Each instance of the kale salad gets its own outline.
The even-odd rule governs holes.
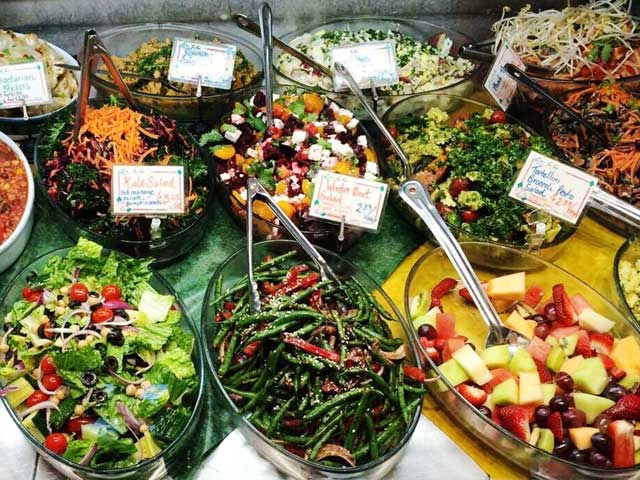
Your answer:
[[[74,463],[102,470],[128,467],[158,455],[182,433],[191,418],[199,390],[199,378],[192,356],[196,340],[192,332],[181,326],[182,316],[173,296],[158,293],[151,285],[150,260],[131,259],[114,252],[104,255],[101,246],[82,238],[65,256],[51,256],[41,272],[30,272],[22,292],[22,298],[15,302],[3,319],[4,333],[0,341],[0,392],[26,430],[48,450]]]
[[[553,146],[543,137],[531,134],[518,124],[509,123],[505,113],[488,109],[481,113],[452,116],[435,106],[421,116],[409,115],[397,121],[390,129],[409,159],[411,175],[428,189],[439,212],[448,224],[456,230],[469,233],[474,237],[519,246],[549,244],[567,234],[567,227],[556,218],[534,211],[507,196],[517,175],[522,167],[530,149],[546,154],[553,154]],[[389,153],[388,166],[395,178],[402,178],[400,163],[395,154]]]

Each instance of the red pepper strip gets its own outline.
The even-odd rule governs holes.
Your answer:
[[[405,376],[417,382],[422,383],[426,380],[426,376],[423,370],[417,367],[413,366],[407,366],[409,365],[403,367],[403,371]]]
[[[322,294],[322,290],[320,289],[315,291],[310,295],[309,299],[309,303],[314,309],[319,310],[321,309],[323,305]]]
[[[260,341],[255,341],[245,346],[243,350],[244,354],[248,356],[249,357],[251,357],[256,354],[260,346]]]
[[[264,282],[261,284],[263,292],[267,294],[268,295],[272,295],[277,293],[280,289],[284,287],[284,284],[282,283],[275,284],[270,282]]]
[[[317,283],[320,279],[320,275],[316,272],[312,272],[303,278],[297,279],[295,284],[286,285],[278,290],[274,293],[275,296],[289,294],[302,289],[310,287]]]
[[[303,448],[292,444],[286,444],[285,443],[284,448],[295,455],[296,455],[303,458],[306,456],[306,449]]]
[[[431,308],[437,307],[441,307],[441,298],[445,295],[451,291],[456,287],[458,282],[452,278],[445,278],[434,287],[431,292]]]
[[[459,291],[459,295],[465,300],[469,302],[473,302],[473,300],[469,291],[467,288],[463,288]]]
[[[284,343],[292,345],[310,354],[325,358],[337,363],[340,361],[340,356],[338,353],[324,349],[308,342],[300,338],[289,335],[285,335],[283,338]]]
[[[298,278],[299,274],[309,270],[309,266],[305,264],[300,264],[290,268],[285,278],[284,283],[290,286],[297,283]]]

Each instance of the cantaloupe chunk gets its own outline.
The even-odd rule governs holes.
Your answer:
[[[591,439],[592,435],[599,432],[599,429],[590,427],[581,427],[577,428],[569,428],[569,436],[572,442],[578,450],[585,450],[591,448]]]
[[[488,296],[492,298],[510,300],[514,301],[523,299],[526,290],[525,279],[525,271],[494,278],[488,281],[487,292]]]
[[[519,405],[538,405],[542,403],[543,397],[539,375],[537,371],[533,372],[520,372],[519,379]]]
[[[532,339],[534,336],[534,331],[537,323],[533,320],[526,320],[519,314],[514,310],[507,319],[504,320],[503,323],[506,327],[519,333],[529,339]]]
[[[634,336],[629,336],[616,341],[609,356],[613,359],[617,367],[629,374],[640,374],[640,345]]]
[[[577,355],[566,360],[561,366],[559,371],[565,372],[571,375],[577,368],[584,359],[583,355]]]

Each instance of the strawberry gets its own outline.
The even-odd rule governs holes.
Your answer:
[[[614,468],[620,468],[630,467],[635,464],[634,433],[634,425],[624,420],[617,420],[610,423],[608,430],[609,437],[611,437],[613,445],[613,453],[612,458]]]
[[[614,341],[614,337],[608,333],[604,333],[592,332],[590,335],[590,341],[591,347],[597,352],[602,354],[609,355],[612,349]]]
[[[499,407],[498,416],[503,427],[508,430],[516,436],[524,441],[528,440],[530,436],[529,415],[529,410],[523,407],[514,405]]]
[[[473,303],[473,300],[469,291],[467,288],[463,288],[458,291],[460,298],[461,297],[468,302]]]
[[[482,389],[465,384],[463,384],[457,387],[458,392],[470,403],[474,406],[478,407],[484,404],[487,399],[487,393]]]
[[[588,336],[584,330],[578,332],[578,339],[574,353],[574,355],[581,355],[586,358],[594,356],[594,353],[592,349],[590,341]],[[582,332],[582,334],[579,333]]]
[[[558,284],[553,286],[552,293],[553,302],[555,309],[557,319],[562,325],[567,326],[573,325],[577,320],[576,314],[563,284]]]
[[[556,440],[561,441],[564,437],[564,429],[563,429],[561,413],[559,411],[555,411],[548,417],[546,428],[551,430]]]
[[[419,337],[420,345],[421,343],[422,347],[426,349],[430,347],[434,347],[435,346],[435,342],[434,340],[430,340],[426,337]]]
[[[434,363],[439,364],[441,359],[440,354],[434,347],[427,347],[425,350],[426,353],[431,359]]]
[[[495,407],[492,412],[492,420],[496,425],[501,426],[503,426],[502,425],[499,414],[500,407]]]
[[[604,366],[607,371],[608,371],[614,367],[615,367],[615,363],[614,362],[609,356],[605,354],[599,353],[598,356],[601,359]]]
[[[524,300],[526,304],[533,308],[535,308],[540,302],[544,296],[544,292],[541,286],[537,285],[532,285],[526,292],[524,296]]]
[[[611,415],[616,420],[640,420],[640,395],[632,394],[627,394],[620,398],[615,405],[606,410],[606,413]]]
[[[547,383],[553,381],[553,375],[547,367],[545,363],[535,358],[534,357],[534,362],[535,362],[540,379],[540,383]]]
[[[614,378],[614,380],[618,381],[625,377],[627,373],[616,366],[614,366],[609,370],[609,374]]]
[[[436,338],[434,341],[434,346],[438,351],[442,351],[446,343],[446,339],[442,338]]]

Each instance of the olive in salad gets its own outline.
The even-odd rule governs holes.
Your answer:
[[[279,205],[298,226],[305,229],[312,229],[317,222],[310,218],[308,214],[313,194],[315,175],[321,170],[351,176],[378,179],[378,167],[376,154],[359,122],[350,110],[342,108],[324,96],[314,92],[285,91],[281,96],[274,95],[273,109],[274,123],[268,127],[265,122],[265,95],[260,92],[241,103],[236,103],[234,110],[225,122],[200,138],[200,146],[207,147],[213,158],[218,178],[225,187],[232,203],[244,212],[246,201],[246,182],[248,177],[256,177]],[[265,220],[274,221],[275,215],[266,205],[258,201],[254,207],[254,213]]]
[[[428,190],[440,214],[450,226],[479,238],[521,246],[534,242],[548,244],[563,234],[563,223],[552,217],[539,215],[508,196],[515,178],[522,167],[530,149],[547,154],[553,154],[552,145],[543,137],[532,135],[519,125],[508,122],[505,112],[487,109],[483,112],[453,116],[434,106],[422,115],[410,115],[398,120],[391,126],[391,131],[408,157],[413,178],[421,182]],[[390,152],[387,162],[394,178],[402,178],[401,165],[394,152]]]
[[[96,108],[88,106],[84,125],[80,129],[78,140],[73,140],[75,115],[69,110],[52,120],[44,129],[38,145],[38,168],[43,187],[53,203],[76,222],[93,233],[120,240],[147,241],[153,237],[166,237],[184,230],[205,215],[210,187],[209,168],[193,138],[174,121],[165,116],[147,115],[119,105],[113,98],[111,103]],[[111,186],[112,168],[113,164],[130,164],[181,165],[185,167],[185,196],[186,211],[184,215],[174,215],[161,219],[159,227],[152,229],[152,218],[111,215]]]
[[[260,314],[252,312],[246,277],[224,292],[214,293],[215,335],[212,344],[218,356],[217,374],[229,397],[252,424],[275,444],[292,453],[313,462],[332,467],[352,467],[365,464],[383,456],[395,447],[406,434],[425,393],[425,372],[410,363],[409,353],[402,339],[394,337],[387,322],[394,319],[355,278],[344,278],[341,283],[322,279],[316,265],[293,260],[298,252],[292,251],[274,258],[266,258],[255,269],[261,300]]]
[[[192,357],[195,341],[194,334],[181,326],[182,316],[173,296],[160,294],[149,284],[152,274],[149,268],[152,259],[133,259],[114,252],[105,255],[99,245],[82,238],[65,256],[51,256],[42,271],[30,273],[22,291],[22,298],[12,305],[3,322],[5,332],[0,343],[0,392],[26,430],[49,451],[71,462],[101,470],[108,470],[128,467],[158,455],[181,434],[191,418],[199,381]]]

